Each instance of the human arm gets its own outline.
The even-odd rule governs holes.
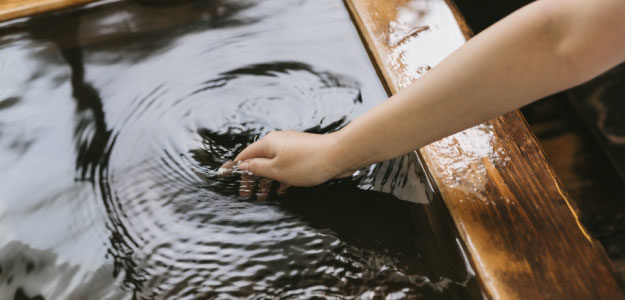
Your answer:
[[[621,17],[625,12],[625,0],[574,1],[542,0],[534,3],[514,13],[477,36],[455,52],[407,89],[358,118],[339,132],[322,136],[315,136],[291,132],[280,132],[271,135],[243,151],[237,158],[249,162],[241,166],[259,175],[298,185],[314,185],[345,171],[403,154],[453,133],[519,107],[534,100],[586,81],[625,59],[625,23]]]

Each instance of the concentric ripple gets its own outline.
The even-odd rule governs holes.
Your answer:
[[[18,68],[0,68],[0,164],[6,171],[0,174],[0,283],[0,298],[43,296],[47,299],[232,299],[383,298],[392,299],[457,296],[465,300],[471,272],[459,272],[465,265],[456,255],[453,237],[451,247],[442,247],[437,233],[429,228],[423,206],[397,199],[426,203],[424,180],[415,156],[408,156],[364,169],[357,177],[308,189],[291,188],[286,194],[261,202],[239,196],[240,177],[219,175],[218,168],[249,144],[273,130],[294,130],[321,133],[334,132],[387,97],[341,1],[165,0],[161,1],[117,1],[61,14],[42,15],[5,28],[0,25],[0,57],[13,61]]]
[[[291,62],[276,62],[248,66],[223,73],[217,78],[206,81],[186,98],[175,100],[171,106],[161,105],[166,114],[159,114],[155,105],[138,105],[136,109],[145,109],[140,118],[134,110],[127,113],[135,117],[116,133],[115,144],[110,153],[110,160],[101,180],[113,221],[116,240],[113,253],[124,268],[139,297],[152,298],[162,294],[175,299],[190,294],[207,296],[240,297],[254,295],[261,298],[272,296],[357,295],[376,287],[382,292],[413,290],[423,283],[418,277],[405,275],[391,255],[354,247],[347,244],[331,231],[319,231],[298,216],[276,204],[258,203],[239,198],[237,179],[217,177],[217,169],[249,143],[271,130],[284,129],[304,130],[321,132],[335,130],[345,124],[354,107],[362,103],[358,83],[347,76],[318,71],[303,63]],[[146,122],[153,124],[167,124],[136,136]],[[167,95],[154,90],[147,98]],[[164,117],[180,121],[174,123],[159,121]],[[394,287],[387,286],[388,278],[394,278]],[[147,102],[167,101],[161,98]]]

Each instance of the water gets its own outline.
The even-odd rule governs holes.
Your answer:
[[[21,20],[0,26],[0,275],[0,299],[39,297],[47,299],[147,299],[388,298],[460,298],[476,295],[476,281],[461,255],[455,236],[427,226],[433,207],[398,200],[397,195],[411,201],[426,202],[426,182],[416,159],[412,155],[367,169],[351,179],[308,189],[292,189],[283,196],[275,196],[275,188],[267,202],[239,196],[239,177],[218,177],[218,168],[250,143],[272,130],[289,129],[323,133],[335,130],[387,97],[340,0],[292,1],[213,1],[158,1],[114,2]]]

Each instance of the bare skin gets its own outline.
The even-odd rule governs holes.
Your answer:
[[[367,165],[400,156],[444,137],[520,107],[541,98],[585,82],[625,60],[625,0],[539,0],[517,11],[473,38],[409,87],[356,119],[343,129],[332,134],[320,135],[290,131],[273,132],[246,148],[234,160],[242,162],[238,168],[290,185],[299,186],[314,186],[332,178],[349,175],[351,171]]]

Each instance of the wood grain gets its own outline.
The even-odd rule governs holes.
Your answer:
[[[601,246],[592,239],[580,223],[576,210],[523,118],[518,112],[513,112],[424,147],[419,152],[449,211],[468,251],[471,262],[488,297],[498,299],[624,299],[623,291]],[[472,34],[453,4],[442,0],[345,0],[377,66],[391,92],[395,93],[404,88],[465,42]],[[0,21],[91,2],[93,0],[4,0],[0,5]]]
[[[97,0],[2,0],[0,3],[0,21],[5,21],[48,11],[65,8],[72,6],[83,4],[96,1]]]
[[[420,149],[419,152],[451,215],[470,256],[471,261],[487,296],[496,299],[624,299],[623,290],[603,249],[588,233],[580,222],[577,211],[520,113],[515,111],[446,138]],[[453,3],[440,0],[345,0],[365,42],[391,93],[399,92],[460,46],[472,35]]]

